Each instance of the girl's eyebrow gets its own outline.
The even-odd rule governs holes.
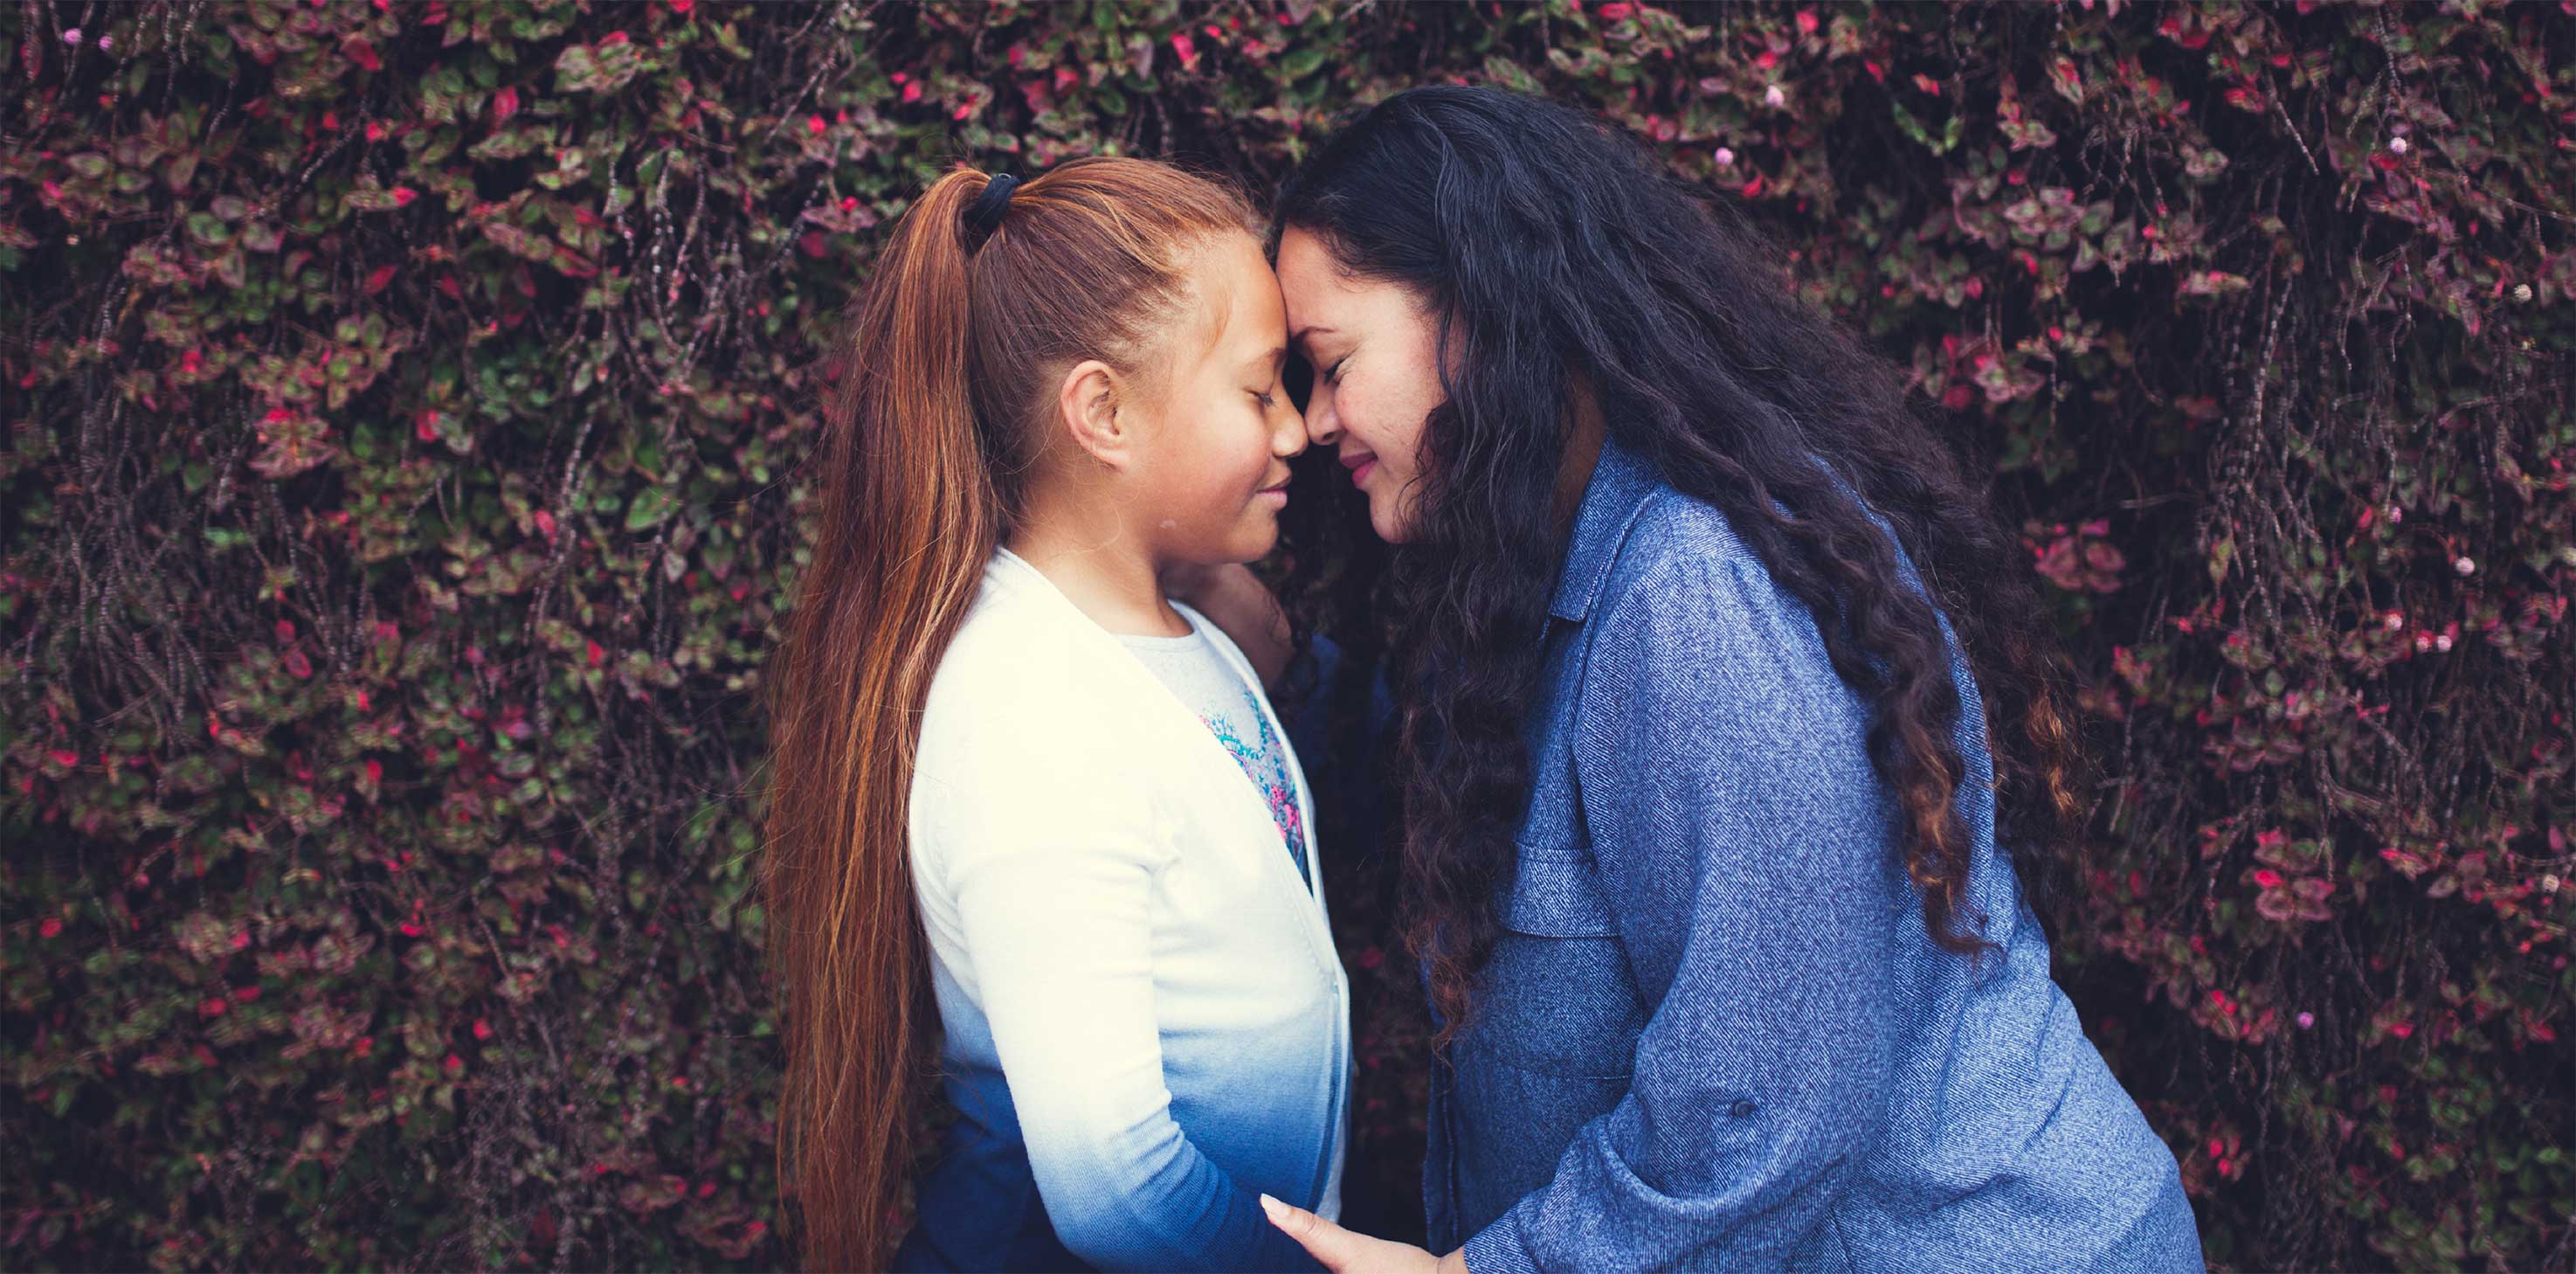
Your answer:
[[[1255,368],[1267,366],[1275,369],[1283,363],[1287,355],[1287,347],[1281,346],[1272,349],[1263,354],[1247,360],[1243,365],[1247,368]]]

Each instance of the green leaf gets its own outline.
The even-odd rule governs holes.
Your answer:
[[[661,486],[650,486],[639,491],[628,506],[625,522],[626,530],[639,531],[655,526],[667,518],[678,507]]]

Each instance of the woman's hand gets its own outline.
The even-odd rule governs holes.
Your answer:
[[[1309,1212],[1263,1194],[1259,1200],[1271,1222],[1297,1241],[1333,1274],[1469,1274],[1461,1249],[1437,1258],[1425,1249],[1357,1234]]]
[[[1183,602],[1200,611],[1243,651],[1266,688],[1274,685],[1294,654],[1288,618],[1274,595],[1246,565],[1235,563],[1216,565],[1177,563],[1163,568],[1158,581],[1166,596]]]

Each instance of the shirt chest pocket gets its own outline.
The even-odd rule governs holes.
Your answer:
[[[1500,910],[1502,928],[1489,961],[1470,1039],[1498,1060],[1525,1069],[1564,1077],[1624,1079],[1631,1073],[1635,1043],[1645,1019],[1609,899],[1590,860],[1575,854],[1536,852],[1520,848],[1518,874]]]

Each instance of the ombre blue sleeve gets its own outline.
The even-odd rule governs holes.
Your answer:
[[[1265,1218],[1256,1198],[1191,1143],[1171,1115],[1154,1000],[1150,904],[1163,850],[1126,784],[1087,782],[1061,759],[1033,758],[1009,799],[984,801],[943,833],[951,885],[997,1051],[1047,1216],[1066,1247],[1096,1267],[1125,1270],[1316,1270],[1321,1266]]]

